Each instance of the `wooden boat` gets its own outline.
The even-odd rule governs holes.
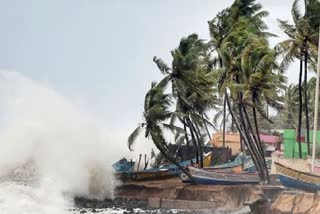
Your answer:
[[[156,180],[160,180],[164,179],[171,178],[178,175],[177,171],[175,170],[161,169],[163,170],[155,170],[153,171],[149,170],[133,172],[129,172],[119,173],[117,176],[117,178],[123,181],[141,181]]]
[[[244,165],[244,166],[243,170],[249,172],[251,172],[252,173],[257,171],[252,159],[250,158]],[[270,169],[271,169],[272,161],[272,159],[266,159],[267,168]]]
[[[134,161],[129,161],[131,162],[127,161],[127,159],[126,158],[122,158],[122,159],[113,164],[112,165],[112,166],[114,169],[116,173],[126,172],[128,171],[132,171],[134,167],[135,163]]]
[[[160,165],[159,167],[151,168],[151,170],[166,169],[171,169],[169,170],[177,169],[177,166],[175,164],[169,163],[171,164]],[[211,162],[212,154],[212,152],[210,152],[206,154],[205,153],[203,161],[204,167],[209,167]],[[191,161],[190,160],[186,160],[186,161],[179,162],[179,163],[182,167],[186,167],[190,165],[191,165]],[[195,164],[196,160],[195,158],[194,158],[192,160]]]
[[[246,160],[249,161],[250,159],[250,157],[240,154],[235,158],[235,160],[234,161],[218,165],[214,166],[204,167],[203,170],[211,171],[215,172],[224,173],[236,173],[238,174],[243,172],[242,165],[241,166],[242,161]],[[191,181],[188,177],[188,176],[181,172],[180,177],[183,183],[190,183]]]
[[[244,164],[252,159],[251,158],[250,156],[247,156],[243,154],[239,154],[234,160],[235,161],[233,161],[226,163],[218,165],[216,165],[209,168],[215,168],[219,169],[217,168],[223,169],[225,168],[237,166],[242,164],[243,162]]]
[[[243,172],[242,167],[240,164],[238,165],[236,165],[228,167],[221,168],[211,167],[204,167],[203,170],[211,171],[215,172],[228,173],[238,173],[238,174]]]
[[[310,192],[315,192],[320,190],[320,175],[299,171],[283,165],[279,163],[275,162],[274,165],[275,163],[276,170],[279,176],[280,181],[283,186],[299,189],[304,190]]]
[[[259,174],[251,173],[238,174],[232,173],[226,173],[209,171],[192,167],[188,167],[194,181],[198,184],[202,184],[221,185],[229,185],[250,184],[256,184],[260,182]]]
[[[204,166],[203,170],[214,172],[223,173],[228,173],[228,174],[232,173],[239,174],[243,172],[241,164],[236,166],[221,168],[205,167]],[[181,173],[180,177],[183,183],[190,183],[191,181],[188,177],[188,176],[183,173]]]

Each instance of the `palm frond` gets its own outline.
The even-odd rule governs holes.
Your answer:
[[[157,56],[153,57],[153,60],[156,64],[159,69],[162,73],[163,74],[169,74],[169,73],[171,69],[162,59],[158,58],[156,57]]]
[[[299,19],[300,19],[302,15],[300,14],[299,7],[299,0],[294,0],[291,11],[294,23],[296,24],[294,25],[298,25]]]
[[[131,151],[133,150],[132,147],[140,133],[141,133],[142,127],[139,125],[131,134],[128,139],[128,147]]]

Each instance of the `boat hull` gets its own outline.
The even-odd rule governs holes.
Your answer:
[[[257,172],[256,168],[251,158],[250,160],[245,163],[244,167],[244,171],[251,172],[251,173],[256,172]],[[271,169],[272,161],[271,159],[266,159],[267,168],[270,169]]]
[[[320,190],[320,185],[310,183],[302,181],[282,175],[279,175],[279,179],[282,185],[287,187],[299,189],[309,192],[316,192]]]
[[[123,181],[140,181],[159,180],[166,179],[174,177],[178,175],[177,171],[169,170],[161,170],[159,171],[150,171],[132,172],[125,172],[118,176],[118,180],[119,179]]]
[[[216,172],[227,173],[242,173],[243,169],[242,171],[242,166],[240,165],[236,165],[234,166],[222,168],[218,168],[208,167],[203,168],[204,170]]]
[[[206,167],[202,169],[204,170],[213,172],[226,173],[234,173],[238,174],[242,173],[242,166],[240,165],[236,166],[223,168],[218,168]],[[183,173],[181,173],[180,177],[183,183],[191,183],[191,181],[188,176]]]
[[[127,159],[125,158],[122,159],[113,164],[112,165],[112,166],[114,169],[116,173],[120,173],[125,172],[132,171],[134,167],[135,163],[134,161],[127,161]]]
[[[238,180],[240,181],[234,180],[230,181],[228,180],[221,180],[213,178],[197,176],[193,176],[193,178],[197,184],[208,185],[235,185],[252,184],[256,184],[260,182],[259,180]]]
[[[315,192],[319,190],[320,190],[320,176],[315,174],[299,171],[275,162],[276,170],[279,175],[279,178],[282,185],[288,187],[299,189],[310,192]]]
[[[193,167],[189,167],[190,172],[194,181],[198,184],[202,184],[221,185],[229,185],[250,184],[256,184],[260,182],[260,179],[258,175],[254,173],[255,174],[249,173],[240,174],[232,173],[227,173],[208,171],[202,169],[198,169]]]

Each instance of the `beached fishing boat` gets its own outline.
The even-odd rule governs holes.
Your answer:
[[[239,154],[233,161],[218,165],[212,166],[209,168],[215,168],[219,169],[217,168],[223,169],[225,168],[237,166],[242,164],[242,163],[244,164],[252,159],[251,158],[250,156],[247,156],[243,154]]]
[[[247,162],[250,161],[250,157],[242,154],[239,154],[235,159],[235,160],[230,162],[218,165],[213,166],[205,167],[202,169],[204,170],[222,173],[236,173],[238,174],[243,172],[242,166],[242,162],[245,161]],[[180,177],[183,183],[190,183],[191,181],[188,177],[188,176],[183,173],[181,173]]]
[[[250,159],[252,158],[248,159],[246,163],[245,162],[243,170],[249,172],[254,173],[252,172],[257,172],[257,171],[252,159]],[[269,169],[271,169],[272,161],[272,159],[267,159],[266,157],[266,162],[268,170]]]
[[[226,173],[210,171],[205,170],[196,168],[194,167],[188,167],[194,181],[198,184],[202,184],[221,185],[229,185],[250,184],[256,184],[260,182],[260,179],[258,174],[252,173],[234,174],[236,173]]]
[[[151,168],[151,170],[164,169],[171,169],[169,170],[177,169],[178,171],[178,167],[174,164],[170,163],[171,164],[166,164],[158,166],[159,167]],[[204,167],[209,167],[211,163],[212,156],[212,152],[208,152],[210,153],[204,154],[203,163]],[[178,163],[183,167],[186,167],[190,165],[191,165],[191,160],[188,160],[184,161]],[[194,157],[192,160],[193,164],[194,162],[195,164],[196,160]]]
[[[242,165],[238,164],[240,165],[229,166],[231,167],[218,168],[213,166],[214,167],[204,167],[203,170],[211,171],[215,172],[230,173],[241,173],[243,172]]]
[[[154,171],[149,170],[134,172],[125,172],[118,176],[118,180],[119,179],[123,181],[141,181],[156,180],[160,180],[174,177],[178,175],[177,171],[175,170],[161,169],[159,170],[152,170]]]
[[[128,171],[132,171],[134,167],[135,163],[135,162],[131,160],[132,161],[128,161],[126,158],[122,158],[122,159],[113,164],[112,165],[112,166],[116,173],[126,172]]]
[[[279,163],[275,162],[274,165],[275,163],[276,170],[279,176],[280,181],[283,186],[299,189],[304,190],[310,192],[315,192],[320,190],[320,176],[318,175],[306,172],[299,171],[283,165]]]
[[[222,168],[218,168],[208,167],[203,168],[203,170],[212,171],[212,172],[225,173],[233,173],[238,174],[242,173],[243,169],[242,171],[242,166],[240,165],[235,166]],[[180,177],[183,183],[190,183],[191,181],[188,176],[183,173],[181,173]]]

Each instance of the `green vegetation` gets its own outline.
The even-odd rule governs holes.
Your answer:
[[[305,114],[306,127],[309,131],[309,116],[312,111],[315,83],[313,79],[307,82],[307,75],[308,69],[314,71],[317,53],[318,22],[315,16],[320,13],[320,3],[315,0],[307,0],[303,2],[306,7],[305,15],[301,15],[298,9],[298,0],[294,1],[292,8],[293,24],[283,21],[279,21],[279,25],[289,38],[279,43],[276,47],[270,47],[268,39],[276,35],[267,31],[268,27],[262,19],[269,15],[256,0],[235,0],[233,4],[216,15],[209,23],[210,41],[204,41],[195,34],[182,38],[177,48],[171,51],[172,59],[170,65],[155,56],[153,60],[164,77],[158,84],[153,83],[145,98],[144,113],[144,120],[130,136],[128,140],[130,149],[140,131],[144,128],[146,138],[150,137],[162,154],[169,160],[179,165],[168,151],[166,138],[170,137],[165,130],[169,130],[176,143],[189,145],[191,143],[196,149],[195,156],[197,165],[203,168],[203,157],[202,146],[211,136],[209,128],[218,130],[222,127],[224,137],[227,129],[227,122],[231,120],[231,129],[240,133],[242,149],[246,149],[250,154],[262,180],[267,181],[269,177],[262,146],[259,135],[260,131],[270,130],[270,122],[274,128],[280,124],[284,127],[302,127],[303,109]],[[300,60],[299,81],[298,86],[294,85],[286,86],[286,79],[284,73],[295,59]],[[269,116],[269,109],[278,113],[276,117]],[[304,84],[301,83],[304,66]],[[213,111],[215,115],[213,120],[209,118]]]

